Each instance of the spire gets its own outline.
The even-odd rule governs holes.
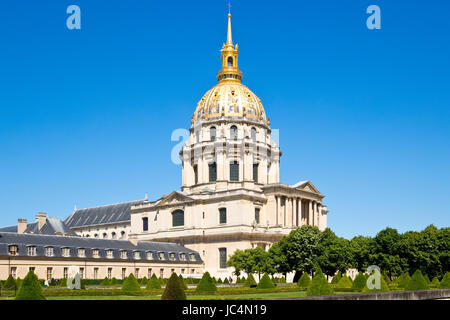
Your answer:
[[[227,38],[227,42],[223,46],[221,51],[221,55],[222,69],[218,72],[217,76],[218,82],[228,81],[241,82],[242,78],[242,72],[238,68],[238,44],[234,45],[232,40],[231,19],[231,4],[229,3],[228,23]]]
[[[231,21],[231,3],[229,3],[228,6],[229,6],[228,21],[227,41],[226,45],[233,45],[232,38]]]

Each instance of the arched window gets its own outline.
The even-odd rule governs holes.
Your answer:
[[[125,239],[126,234],[125,231],[121,231],[121,239]]]
[[[111,237],[113,239],[117,239],[117,236],[115,232],[112,232]]]
[[[209,164],[209,181],[211,182],[215,182],[217,178],[217,167],[215,162]]]
[[[234,161],[230,163],[230,181],[239,181],[239,162],[235,161]]]
[[[227,64],[230,68],[231,67],[233,66],[233,58],[232,57],[228,57]]]
[[[256,133],[256,128],[252,127],[251,130],[251,139],[254,141],[256,141],[256,135],[257,131]]]
[[[172,213],[172,223],[173,227],[182,226],[184,226],[184,211],[182,210],[177,210],[173,212]]]
[[[216,129],[215,127],[211,127],[210,130],[210,140],[213,141],[216,139]]]
[[[230,132],[230,139],[235,140],[237,140],[238,136],[238,130],[236,126],[234,124],[232,127],[231,125]]]

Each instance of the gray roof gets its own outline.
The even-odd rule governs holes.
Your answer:
[[[36,246],[36,257],[45,257],[45,247],[54,247],[54,257],[70,259],[78,258],[78,253],[77,249],[81,248],[85,249],[85,258],[94,259],[93,254],[94,249],[99,249],[99,258],[107,259],[107,250],[112,250],[114,259],[122,260],[120,254],[121,251],[127,251],[127,260],[145,261],[147,258],[146,252],[153,252],[153,261],[185,262],[180,259],[180,253],[186,253],[186,261],[193,263],[202,263],[200,255],[195,251],[175,243],[159,242],[139,241],[135,247],[130,241],[124,240],[97,239],[92,238],[27,234],[0,232],[0,256],[9,256],[9,245],[16,245],[18,248],[18,256],[27,256],[27,246]],[[62,257],[62,248],[70,248],[70,257]],[[135,259],[134,254],[135,251],[140,251],[140,259]],[[169,260],[169,253],[175,253],[175,260]],[[160,251],[164,253],[164,259],[160,259],[159,255]],[[191,260],[190,254],[194,254],[194,260]]]
[[[90,226],[130,221],[130,209],[132,205],[136,205],[141,204],[148,202],[147,200],[139,200],[135,201],[121,203],[77,210],[72,213],[64,222],[71,228]]]
[[[59,218],[55,218],[47,217],[46,222],[39,230],[37,222],[27,224],[27,227],[23,233],[43,234],[50,235],[60,234],[65,235],[71,235],[75,236],[77,234],[65,224]],[[18,229],[17,225],[12,226],[0,228],[0,232],[10,232],[17,233]]]

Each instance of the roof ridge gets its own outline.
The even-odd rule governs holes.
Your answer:
[[[140,200],[126,201],[117,203],[104,205],[96,206],[85,208],[78,209],[75,211],[73,212],[83,211],[83,210],[99,208],[105,207],[118,205],[121,204],[131,203],[138,202],[147,201],[149,200],[142,199]]]

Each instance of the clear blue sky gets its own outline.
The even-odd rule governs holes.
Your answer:
[[[216,84],[215,74],[220,69],[219,50],[226,39],[227,1],[144,1],[140,0],[110,1],[23,1],[3,0],[0,7],[0,226],[13,225],[19,217],[33,220],[38,210],[63,219],[71,213],[75,204],[80,208],[139,199],[148,191],[151,201],[181,187],[181,168],[170,161],[170,153],[175,143],[170,140],[173,129],[188,128],[197,102],[208,89]],[[449,226],[450,165],[450,40],[449,1],[322,0],[318,1],[236,1],[232,3],[233,38],[240,47],[239,67],[244,71],[244,83],[261,98],[273,128],[280,130],[282,183],[291,184],[308,179],[326,196],[329,226],[340,236],[372,235],[389,225],[402,231],[422,229],[431,223],[439,227]],[[82,18],[81,30],[67,30],[66,25],[66,7],[72,4],[80,5]],[[380,5],[382,18],[382,30],[368,30],[366,8],[372,4]]]

